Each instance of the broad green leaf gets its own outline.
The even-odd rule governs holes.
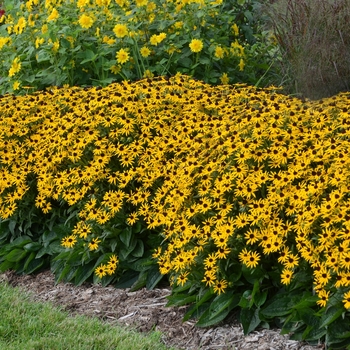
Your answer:
[[[267,298],[268,292],[266,291],[262,292],[260,292],[255,294],[254,299],[254,303],[257,307],[261,307],[265,302]]]
[[[242,323],[243,331],[244,329],[244,334],[247,335],[258,327],[261,321],[259,317],[259,308],[254,309],[244,308],[245,309],[241,309],[240,316],[240,322]]]
[[[132,255],[136,257],[141,258],[143,256],[144,252],[144,245],[142,240],[138,239],[137,242],[135,249],[132,251]]]
[[[196,326],[201,327],[207,327],[212,326],[220,322],[226,318],[230,312],[231,311],[230,309],[226,309],[219,313],[214,316],[211,315],[209,309],[207,309],[201,316],[197,323],[196,322]]]
[[[13,267],[13,263],[9,261],[6,260],[4,261],[0,264],[0,272],[4,272],[12,268]]]
[[[27,267],[25,271],[25,273],[30,274],[38,270],[44,266],[45,264],[45,260],[43,259],[35,259],[31,261],[30,262]]]
[[[75,277],[75,281],[74,279],[75,284],[79,286],[80,285],[86,281],[89,277],[91,277],[94,272],[94,264],[92,263],[81,266],[79,266],[76,272]]]
[[[39,63],[47,61],[50,61],[51,57],[51,54],[48,52],[44,50],[42,50],[38,52],[36,56],[37,62]]]
[[[177,294],[173,295],[167,296],[168,302],[166,305],[167,307],[172,306],[182,306],[187,305],[195,301],[196,299],[196,295],[181,294]]]
[[[199,307],[213,297],[213,293],[211,289],[208,289],[199,299],[198,297],[198,293],[196,298],[197,300],[195,304],[191,306],[184,316],[183,321],[185,321],[191,318],[193,314],[197,311]]]
[[[28,265],[35,257],[35,252],[31,252],[30,254],[24,263],[23,267],[23,271],[25,271],[27,269]]]
[[[275,317],[287,315],[291,313],[292,309],[290,305],[291,299],[289,296],[285,295],[284,296],[276,298],[272,303],[265,307],[261,312],[263,316],[270,317],[274,318]]]
[[[130,291],[135,291],[140,289],[146,285],[147,279],[147,271],[143,271],[139,273],[138,278],[133,284],[130,289]]]
[[[114,284],[114,287],[117,288],[121,289],[130,288],[137,280],[139,276],[139,272],[130,270],[128,271],[127,271],[119,278],[118,282]]]
[[[320,328],[326,327],[327,326],[333,322],[338,318],[341,316],[344,311],[342,307],[341,306],[335,307],[337,306],[332,306],[328,308],[327,308],[321,318]]]
[[[41,243],[35,242],[31,242],[23,246],[23,249],[27,250],[25,251],[35,252],[41,249],[42,245]]]
[[[10,221],[8,226],[11,233],[12,234],[14,234],[15,229],[17,222],[14,220],[12,220]]]
[[[132,234],[132,231],[129,227],[121,232],[119,236],[121,241],[125,244],[126,247],[129,247],[130,242]]]
[[[6,260],[10,261],[11,262],[17,262],[24,258],[27,254],[27,252],[23,249],[19,248],[15,248],[9,253],[5,256]]]
[[[159,272],[159,268],[158,265],[154,265],[147,271],[147,275],[146,288],[150,290],[154,289],[164,276]]]

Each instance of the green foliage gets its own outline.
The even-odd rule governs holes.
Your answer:
[[[58,1],[48,3],[33,1],[22,2],[17,0],[5,2],[6,13],[0,26],[0,45],[1,59],[0,63],[1,93],[16,91],[30,92],[53,85],[106,85],[116,80],[130,79],[135,80],[146,76],[173,75],[179,72],[191,75],[206,82],[217,84],[221,82],[245,82],[265,86],[271,83],[272,72],[271,63],[276,57],[275,46],[271,40],[269,32],[263,31],[255,14],[260,1],[253,0],[241,1],[190,1],[182,4],[161,0],[153,1],[136,1],[136,4],[120,0],[116,2],[102,0],[94,2]],[[192,40],[200,40],[202,48],[192,51],[191,46]]]

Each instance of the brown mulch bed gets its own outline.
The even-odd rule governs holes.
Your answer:
[[[54,277],[50,271],[45,271],[35,275],[18,275],[10,271],[0,275],[0,282],[4,281],[13,286],[17,286],[31,292],[35,301],[49,301],[73,314],[81,314],[98,317],[110,323],[126,325],[142,332],[148,332],[152,330],[157,330],[163,333],[162,341],[168,346],[175,346],[179,349],[187,349],[192,350],[197,349],[210,350],[214,349],[257,350],[316,350],[325,349],[322,345],[312,346],[297,341],[289,340],[288,336],[279,334],[278,330],[271,330],[261,329],[245,337],[241,326],[233,317],[221,325],[208,328],[197,328],[193,320],[182,322],[186,307],[166,307],[167,297],[171,293],[170,289],[165,288],[150,290],[142,289],[135,292],[97,285],[87,284],[80,286],[75,286],[69,283],[63,283],[55,284]]]

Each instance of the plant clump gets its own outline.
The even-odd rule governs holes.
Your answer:
[[[193,0],[180,2],[159,0],[152,1],[96,0],[63,1],[59,0],[30,0],[24,1],[5,1],[6,14],[0,18],[0,74],[1,84],[0,93],[11,92],[31,92],[53,85],[106,85],[114,81],[131,80],[162,75],[173,75],[179,72],[191,75],[206,82],[214,84],[245,81],[254,84],[268,84],[270,60],[274,57],[275,46],[269,38],[269,33],[261,31],[260,25],[254,16],[256,1],[206,1]]]
[[[202,317],[201,325],[210,325],[223,319],[232,308],[239,306],[244,310],[241,315],[246,333],[271,320],[271,316],[290,316],[283,319],[285,327],[296,322],[304,338],[321,337],[334,328],[323,327],[329,308],[335,306],[332,322],[349,308],[350,263],[349,140],[349,94],[345,93],[330,98],[312,102],[283,95],[274,89],[258,89],[244,84],[212,86],[179,74],[170,78],[163,77],[111,84],[104,88],[55,87],[26,96],[1,96],[0,160],[1,200],[0,212],[5,240],[10,238],[11,217],[34,206],[48,216],[65,207],[75,219],[68,233],[55,233],[63,247],[53,259],[54,270],[67,280],[77,278],[81,282],[95,274],[95,279],[115,284],[129,270],[139,271],[139,276],[132,275],[136,284],[154,286],[165,274],[174,288],[173,304],[198,301],[196,293],[202,298],[189,313]],[[22,246],[15,253],[0,252],[5,268],[11,262],[24,257],[26,248]],[[281,299],[290,298],[281,315],[273,308],[276,291]],[[321,312],[310,321],[303,313],[305,306],[315,315],[317,306]],[[218,309],[207,306],[203,315],[203,307],[214,300]]]

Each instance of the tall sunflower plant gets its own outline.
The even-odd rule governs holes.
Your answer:
[[[0,93],[13,92],[30,92],[53,85],[107,85],[113,81],[130,80],[162,75],[173,75],[179,72],[191,75],[198,79],[214,84],[240,82],[257,83],[259,75],[251,73],[259,69],[262,75],[271,60],[271,42],[267,40],[267,33],[262,38],[258,23],[253,15],[255,1],[192,1],[137,0],[133,1],[115,0],[48,0],[42,1],[34,0],[20,1],[4,1],[5,14],[0,18],[0,74],[1,84]],[[249,49],[252,45],[258,46],[263,55],[255,57],[253,50]]]

